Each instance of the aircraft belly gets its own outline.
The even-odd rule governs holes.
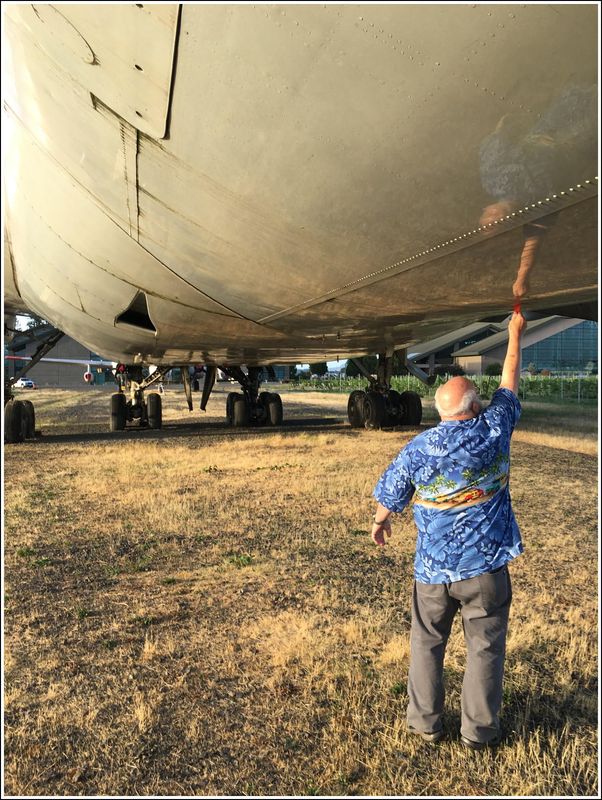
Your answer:
[[[550,194],[567,190],[596,176],[595,112],[596,44],[593,9],[576,15],[582,35],[569,39],[555,12],[531,8],[449,6],[271,7],[207,7],[201,16],[194,7],[184,6],[169,140],[161,146],[175,164],[190,165],[183,184],[163,179],[171,162],[152,174],[144,158],[153,143],[141,147],[141,175],[154,197],[166,197],[169,207],[180,214],[178,232],[190,226],[188,263],[203,265],[202,237],[195,253],[194,224],[204,227],[213,237],[208,273],[219,271],[229,303],[256,320],[258,297],[284,309],[297,305],[292,296],[313,298],[460,236],[467,247],[475,241],[464,237],[479,227],[483,208],[497,199],[487,163],[482,163],[482,149],[509,114],[533,138],[541,118],[550,117],[549,127],[565,136],[572,100],[557,103],[567,77],[584,92],[590,130],[544,175],[518,187],[516,208],[545,201]],[[510,182],[514,164],[504,164],[497,183]],[[229,295],[244,286],[245,306]],[[147,215],[146,230],[154,229],[155,217]],[[269,274],[269,290],[260,280]],[[516,228],[522,218],[506,223]]]
[[[167,121],[179,9],[178,5],[153,3],[120,5],[117,18],[114,5],[101,3],[81,4],[38,5],[10,4],[6,13],[7,23],[18,30],[17,38],[35,43],[39,56],[27,60],[32,66],[37,59],[51,70],[55,64],[76,83],[101,100],[130,124],[150,135],[160,137],[164,135]]]
[[[7,121],[10,157],[5,168],[6,205],[14,268],[5,296],[42,315],[94,351],[118,360],[247,364],[317,360],[402,346],[481,317],[511,309],[524,223],[558,211],[558,223],[548,231],[526,298],[526,307],[537,309],[596,297],[596,9],[586,6],[285,6],[183,5],[179,23],[177,6],[140,4],[129,6],[84,4],[72,6],[12,6],[6,15],[6,34],[10,44]],[[150,322],[147,330],[118,319],[143,292]],[[484,209],[495,209],[495,224],[483,222]],[[178,24],[177,71],[173,59]]]

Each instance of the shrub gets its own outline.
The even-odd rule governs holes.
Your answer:
[[[497,362],[488,365],[485,371],[485,375],[490,376],[498,376],[502,374],[502,370],[503,368],[501,363]]]
[[[434,374],[437,376],[462,376],[466,374],[464,370],[461,366],[454,364],[449,365],[438,365],[434,370]]]

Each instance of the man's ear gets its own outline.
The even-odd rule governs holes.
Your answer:
[[[478,401],[474,401],[471,405],[474,414],[477,415],[482,411],[482,404]]]

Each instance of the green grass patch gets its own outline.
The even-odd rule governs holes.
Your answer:
[[[253,559],[250,554],[243,553],[245,554],[233,554],[228,557],[227,560],[228,563],[233,565],[237,568],[244,568],[249,566],[253,563]]]

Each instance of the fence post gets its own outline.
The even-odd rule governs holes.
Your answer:
[[[579,374],[578,379],[578,402],[580,405],[581,401],[581,377]]]
[[[562,401],[564,397],[564,377],[561,373],[560,384],[560,395]]]

